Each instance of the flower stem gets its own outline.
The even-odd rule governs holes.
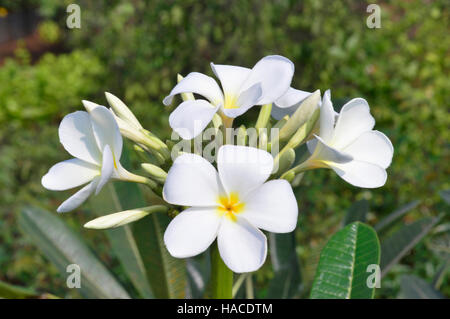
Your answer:
[[[232,299],[233,272],[227,267],[221,258],[218,250],[217,241],[212,245],[211,256],[211,271],[212,293],[212,298],[217,299]]]

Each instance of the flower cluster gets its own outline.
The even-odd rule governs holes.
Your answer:
[[[277,233],[292,232],[297,225],[298,205],[293,191],[305,171],[320,168],[331,168],[345,181],[357,187],[371,188],[384,186],[387,178],[386,170],[392,161],[393,147],[389,139],[382,133],[373,129],[375,122],[367,102],[361,98],[355,98],[344,105],[339,113],[334,111],[329,90],[321,97],[319,91],[312,93],[291,88],[295,65],[288,59],[280,56],[267,56],[256,63],[252,69],[237,66],[210,64],[221,86],[212,77],[196,72],[189,73],[186,77],[178,76],[178,82],[162,103],[170,106],[175,95],[180,94],[183,100],[170,115],[169,122],[172,129],[189,145],[191,139],[200,140],[208,127],[213,128],[214,136],[215,154],[209,157],[199,152],[181,151],[172,140],[164,142],[153,133],[145,129],[127,106],[116,96],[105,93],[111,109],[83,100],[87,112],[78,111],[65,116],[59,127],[60,142],[74,158],[55,164],[42,179],[42,185],[49,190],[64,190],[86,185],[59,206],[58,212],[68,212],[78,207],[93,194],[98,194],[109,180],[117,179],[146,185],[166,203],[106,215],[88,222],[84,227],[98,229],[121,226],[140,219],[152,213],[168,213],[174,217],[165,231],[164,242],[170,254],[178,259],[202,254],[216,239],[221,258],[230,269],[238,273],[255,271],[264,263],[267,253],[267,240],[262,230]],[[148,155],[148,161],[141,164],[147,177],[134,174],[123,168],[120,162],[123,141],[122,135],[134,143],[135,150]],[[257,105],[261,106],[254,132],[244,126],[233,130],[233,120]],[[305,145],[311,155],[301,163],[296,162],[294,150]],[[229,130],[237,136],[237,143],[223,137]]]

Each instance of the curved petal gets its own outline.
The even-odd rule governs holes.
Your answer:
[[[301,103],[299,103],[287,108],[283,108],[279,107],[275,104],[272,105],[272,109],[271,114],[274,119],[278,121],[280,120],[287,115],[291,116],[291,115],[295,113],[295,112],[298,108],[300,104]]]
[[[214,207],[191,207],[177,215],[169,224],[164,234],[164,242],[169,252],[173,257],[180,258],[192,257],[203,252],[212,244],[216,237],[221,222],[221,218]]]
[[[320,136],[325,142],[329,142],[333,135],[335,118],[335,114],[333,106],[331,101],[330,94],[330,90],[328,90],[324,93],[322,105],[320,111]]]
[[[114,118],[114,115],[105,106],[99,106],[90,111],[92,125],[94,133],[99,149],[104,150],[105,146],[109,145],[114,156],[116,161],[119,161],[121,156],[122,151],[123,141],[118,125]]]
[[[214,73],[220,81],[224,92],[225,96],[230,95],[235,96],[239,95],[240,90],[241,86],[250,74],[251,69],[243,67],[238,66],[226,65],[215,64],[211,62],[210,64],[212,69]]]
[[[42,177],[41,182],[46,189],[58,191],[70,189],[87,183],[100,174],[100,167],[75,158],[58,163],[51,167],[47,174]]]
[[[252,224],[257,227],[271,232],[280,233],[285,233],[293,231],[296,227],[298,214],[298,207],[296,199],[291,186],[286,180],[271,180],[255,190],[244,199],[245,205],[242,216]]]
[[[312,94],[312,93],[295,89],[291,87],[290,86],[286,93],[279,98],[274,102],[278,108],[288,108],[292,107],[296,105],[298,106],[302,101],[310,95]]]
[[[224,145],[218,150],[217,164],[221,182],[228,194],[235,192],[242,198],[247,194],[264,183],[271,174],[273,167],[273,159],[270,153],[256,148],[244,146]]]
[[[198,155],[194,154],[184,154],[177,157],[169,171],[163,189],[163,197],[166,202],[173,204],[187,206],[216,206],[218,202],[219,197],[223,192],[216,169],[205,159]]]
[[[267,240],[265,235],[243,218],[238,218],[235,222],[228,218],[223,218],[221,225],[218,232],[218,247],[220,255],[227,267],[236,273],[250,272],[255,271],[261,267],[266,259],[267,251]]]
[[[248,77],[243,84],[241,88],[240,93],[245,91],[257,83],[261,83],[262,94],[257,104],[260,105],[272,103],[286,93],[290,86],[295,68],[293,63],[288,59],[284,57],[276,55],[267,56],[258,61],[251,71]]]
[[[57,210],[58,213],[63,213],[71,211],[77,208],[78,207],[88,199],[91,194],[95,191],[97,184],[99,180],[99,177],[96,177],[92,180],[93,181],[82,188],[73,195],[70,197],[59,206]]]
[[[332,140],[332,145],[339,149],[346,147],[355,140],[363,133],[372,130],[375,124],[375,119],[371,116],[368,102],[361,98],[354,98],[343,106],[338,117],[335,128]]]
[[[355,186],[365,188],[375,188],[383,186],[386,182],[387,176],[385,169],[375,164],[359,161],[352,161],[347,163],[341,164],[333,163],[330,167],[343,179],[347,182]]]
[[[115,163],[113,155],[109,145],[106,145],[103,152],[103,158],[101,172],[101,176],[97,186],[95,194],[97,195],[112,176],[114,171]]]
[[[349,162],[353,160],[352,156],[326,144],[319,136],[315,136],[317,141],[317,145],[314,151],[314,159],[326,162],[341,163],[345,163]]]
[[[91,124],[89,113],[82,111],[76,111],[65,116],[61,122],[59,128],[59,137],[61,143],[68,153],[75,157],[90,163],[100,165],[102,157],[100,150],[97,145]]]
[[[195,137],[203,131],[212,119],[218,108],[204,100],[190,100],[182,103],[169,115],[169,123],[173,130],[179,134],[184,140],[189,140]]]
[[[172,90],[168,96],[164,98],[163,103],[166,105],[171,105],[173,98],[176,94],[185,93],[194,93],[202,95],[215,105],[223,105],[223,100],[224,100],[222,92],[216,81],[212,78],[204,74],[196,72],[191,72],[176,85]]]
[[[228,117],[234,118],[245,113],[249,109],[258,103],[262,92],[260,83],[257,83],[247,90],[239,95],[236,104],[237,107],[233,108],[225,108],[227,107],[222,108],[224,114]]]
[[[364,133],[360,136],[352,143],[343,150],[345,152],[353,156],[354,160],[362,161],[375,164],[383,168],[387,168],[391,163],[394,151],[393,146],[391,142],[387,136],[381,132],[377,131],[370,131]]]

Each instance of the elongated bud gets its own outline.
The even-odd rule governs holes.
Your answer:
[[[302,173],[295,175],[295,177],[291,183],[292,187],[296,187],[299,186],[303,178],[304,174],[305,173]]]
[[[99,105],[93,102],[85,100],[82,100],[83,105],[88,112],[90,112],[94,109],[99,106]]]
[[[266,104],[262,106],[256,123],[255,126],[255,127],[257,130],[261,128],[267,127],[267,125],[271,117],[272,103],[268,104]]]
[[[128,107],[118,98],[112,94],[108,92],[105,92],[106,99],[116,115],[123,120],[138,129],[142,129],[142,126],[134,115]]]
[[[296,131],[310,119],[313,114],[315,110],[319,108],[320,94],[320,90],[317,90],[305,99],[300,105],[296,111],[289,119],[284,126],[280,129],[279,136],[280,141],[285,141],[289,139]]]
[[[94,229],[103,229],[114,228],[125,225],[132,222],[136,221],[152,213],[159,212],[168,212],[168,207],[161,205],[156,205],[138,209],[124,211],[103,216],[90,221],[84,225],[85,228]]]
[[[295,176],[295,173],[293,171],[289,171],[287,172],[281,176],[281,179],[285,179],[286,180],[290,183],[294,180]]]
[[[288,149],[282,153],[280,157],[278,157],[278,163],[275,163],[274,167],[274,171],[276,168],[276,164],[278,164],[278,167],[276,172],[280,175],[284,173],[286,171],[291,167],[295,160],[295,153],[294,149],[290,148]]]
[[[144,163],[140,165],[142,166],[142,168],[146,171],[153,180],[158,181],[156,182],[164,183],[167,176],[167,174],[164,170],[157,166],[149,163]]]
[[[191,100],[195,100],[195,98],[193,94],[194,93],[181,93],[182,100],[185,101]],[[183,81],[183,76],[182,76],[179,74],[177,74],[177,80],[178,84],[182,79]]]
[[[313,113],[309,119],[299,128],[298,129],[289,141],[287,145],[291,148],[295,148],[297,147],[306,141],[315,126],[316,123],[319,117],[320,111],[319,107]]]
[[[243,125],[241,125],[238,130],[237,135],[237,145],[245,146],[247,142],[247,134],[246,127]]]

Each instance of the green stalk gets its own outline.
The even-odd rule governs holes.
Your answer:
[[[232,299],[233,273],[225,264],[221,258],[218,250],[217,241],[212,245],[211,254],[211,272],[212,294],[212,299]]]

